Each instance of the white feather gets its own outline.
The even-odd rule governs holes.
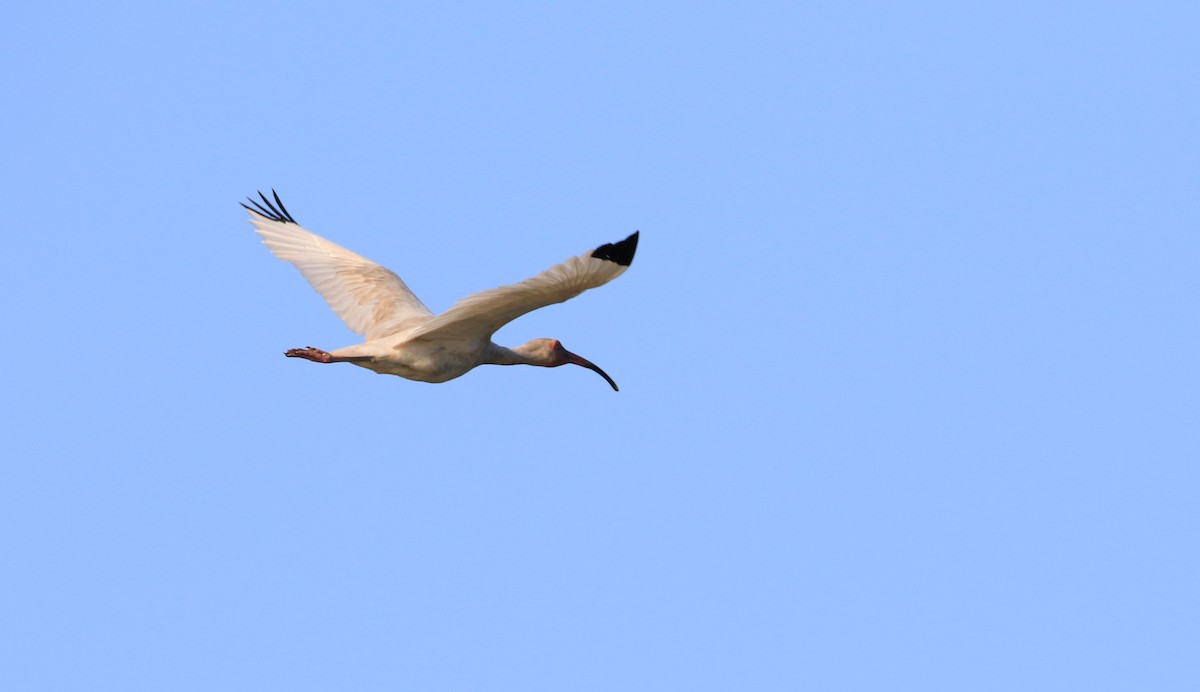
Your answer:
[[[489,338],[501,327],[524,314],[549,305],[563,302],[587,290],[607,283],[623,273],[628,268],[614,262],[595,258],[589,253],[574,257],[522,282],[479,292],[461,299],[445,312],[420,326],[408,335],[409,339],[424,338],[428,339]]]
[[[433,314],[411,291],[399,276],[382,266],[304,229],[297,224],[275,221],[251,210],[251,220],[263,242],[277,257],[294,265],[352,331],[370,341],[410,329],[432,318]]]

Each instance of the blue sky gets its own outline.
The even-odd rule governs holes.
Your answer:
[[[0,688],[16,690],[928,690],[1197,689],[1200,647],[1198,273],[1200,12],[1193,3],[567,3],[447,4],[205,3],[12,6],[3,21],[2,204],[8,349],[0,458]],[[641,229],[638,260],[617,282],[509,324],[497,342],[555,337],[614,376],[619,394],[585,369],[482,368],[440,386],[282,358],[286,347],[338,348],[356,341],[300,276],[261,247],[237,201],[273,186],[304,226],[396,270],[435,312],[467,293],[523,279],[574,254]]]

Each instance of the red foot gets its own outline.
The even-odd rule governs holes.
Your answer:
[[[301,358],[320,363],[330,363],[334,362],[331,354],[322,350],[310,346],[302,349],[290,349],[284,353],[286,357]]]

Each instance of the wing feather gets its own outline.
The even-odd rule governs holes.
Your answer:
[[[607,283],[623,273],[632,261],[639,234],[635,232],[625,240],[614,244],[607,244],[588,253],[571,258],[525,281],[475,293],[460,300],[445,312],[410,332],[409,338],[488,339],[502,326],[531,311],[572,298],[587,290]]]
[[[433,318],[433,314],[411,291],[399,276],[382,266],[308,231],[294,222],[286,212],[264,215],[275,209],[267,201],[270,209],[261,211],[248,207],[253,225],[265,244],[275,256],[294,265],[352,331],[364,336],[368,341],[400,332]]]

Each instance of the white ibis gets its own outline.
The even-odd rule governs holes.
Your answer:
[[[313,347],[290,349],[284,355],[320,363],[347,362],[383,374],[396,375],[410,380],[438,383],[457,378],[481,364],[555,366],[574,364],[596,371],[617,391],[617,384],[597,365],[565,349],[557,339],[540,338],[511,349],[494,344],[490,338],[500,327],[528,312],[575,297],[584,291],[605,284],[623,273],[633,261],[639,233],[570,259],[520,283],[485,290],[463,298],[436,317],[392,271],[304,229],[290,215],[274,191],[274,203],[259,192],[263,205],[249,197],[251,222],[273,255],[294,265],[352,331],[364,336],[366,342],[328,352]]]

